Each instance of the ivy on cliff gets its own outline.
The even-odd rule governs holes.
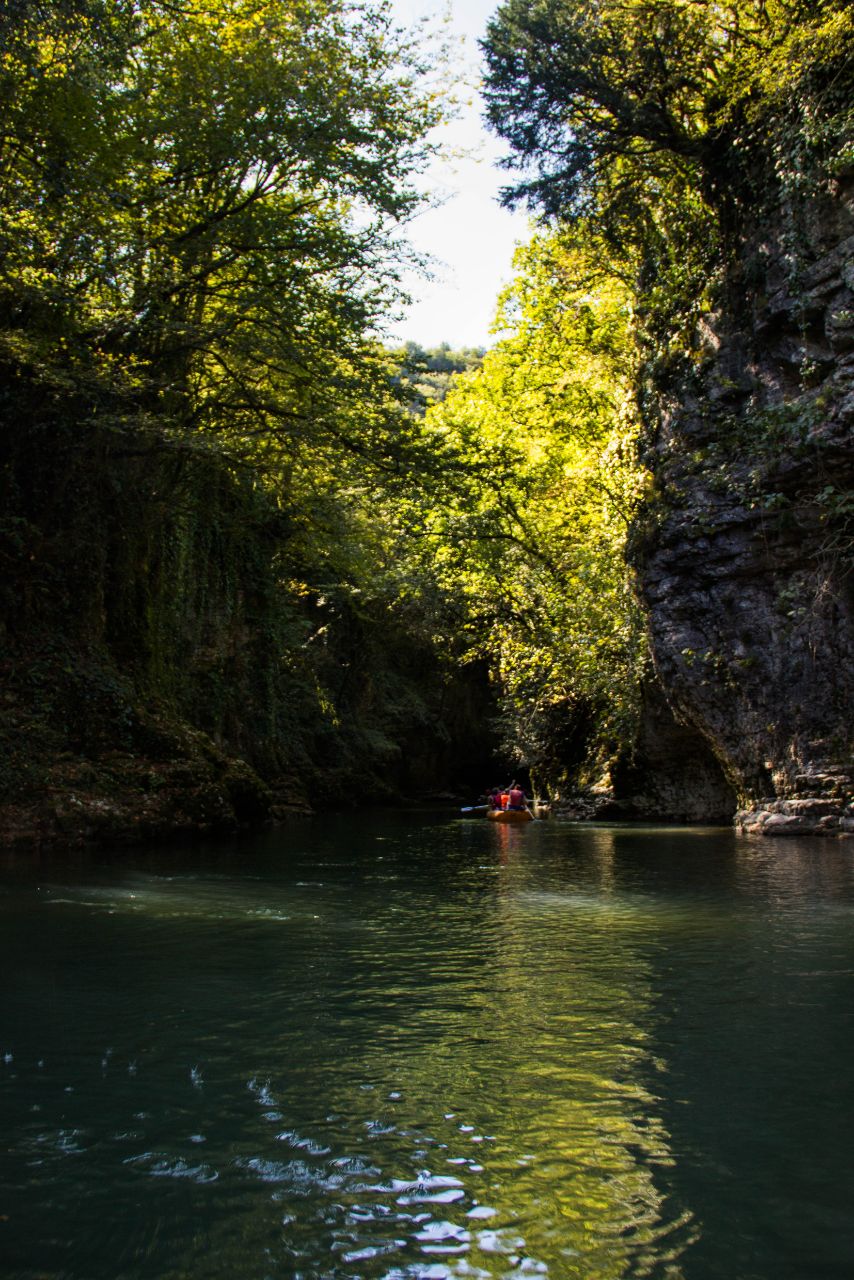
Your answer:
[[[41,0],[6,5],[0,24],[0,105],[4,119],[0,171],[0,357],[4,433],[0,447],[0,558],[17,590],[4,594],[0,633],[14,637],[17,657],[1,669],[22,671],[46,633],[65,656],[39,675],[39,723],[71,733],[62,686],[68,667],[88,689],[105,675],[125,696],[203,730],[267,771],[300,769],[313,792],[334,775],[338,797],[359,771],[375,793],[396,785],[386,773],[408,735],[434,721],[442,680],[430,666],[430,641],[395,603],[375,555],[389,556],[389,538],[376,519],[380,497],[431,465],[377,334],[400,300],[399,275],[409,256],[401,228],[420,200],[414,178],[433,150],[427,134],[447,109],[442,45],[396,28],[388,4],[343,0]],[[66,743],[72,751],[130,742],[121,727],[133,708],[108,702],[94,732]],[[372,669],[359,678],[359,653]]]

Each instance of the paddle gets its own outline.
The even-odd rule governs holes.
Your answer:
[[[490,806],[485,804],[484,805],[468,806],[460,809],[460,813],[465,813],[479,811],[486,811]]]

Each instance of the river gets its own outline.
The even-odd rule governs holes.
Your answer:
[[[443,813],[326,815],[235,842],[42,856],[6,855],[0,867],[0,1118],[4,1145],[0,1234],[0,1276],[17,1280],[302,1280],[549,1276],[556,1280],[849,1280],[854,1271],[854,842],[744,841],[730,831],[541,823],[510,829]]]

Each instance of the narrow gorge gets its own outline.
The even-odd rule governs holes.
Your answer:
[[[751,834],[854,835],[854,631],[852,426],[854,422],[854,19],[838,0],[707,6],[508,0],[495,11],[482,42],[487,120],[508,148],[506,202],[533,212],[532,233],[499,300],[495,342],[487,351],[397,345],[380,337],[402,299],[403,228],[425,201],[418,182],[453,107],[429,78],[452,76],[444,54],[395,26],[385,6],[309,2],[299,23],[280,4],[223,0],[218,9],[69,0],[54,6],[15,6],[2,33],[8,162],[0,174],[0,569],[0,840],[12,844],[145,839],[262,824],[316,808],[433,801],[457,804],[516,771],[564,816],[729,824]]]

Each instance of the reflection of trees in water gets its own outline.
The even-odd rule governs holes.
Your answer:
[[[39,947],[32,951],[30,916],[7,914],[7,947],[17,934],[24,982],[7,993],[27,1030],[5,1079],[9,1122],[21,1159],[39,1158],[7,1224],[28,1251],[49,1202],[74,1226],[76,1271],[90,1273],[94,1257],[149,1258],[163,1280],[194,1274],[198,1248],[185,1229],[190,1217],[209,1243],[210,1275],[233,1278],[275,1271],[376,1280],[428,1274],[503,1276],[542,1264],[559,1280],[679,1279],[689,1245],[691,1274],[728,1275],[734,1238],[759,1275],[800,1276],[805,1248],[824,1274],[847,1274],[849,1237],[825,1228],[831,1212],[843,1223],[850,1197],[852,1055],[847,1024],[854,966],[850,851],[815,841],[745,843],[730,833],[531,824],[521,831],[471,822],[457,827],[365,826],[363,857],[353,861],[350,817],[330,845],[287,870],[258,861],[229,876],[220,850],[200,878],[198,861],[162,880],[122,869],[63,883],[62,899],[38,908]],[[143,1025],[128,991],[146,994],[152,1021]],[[685,1205],[703,1206],[703,1238],[686,1213]],[[121,971],[105,970],[103,956],[121,953]],[[106,1192],[114,1237],[103,1233]],[[80,1148],[68,1183],[70,1139]],[[51,1080],[75,1092],[44,1093]]]
[[[504,1125],[501,1149],[506,1159],[495,1199],[502,1221],[516,1222],[532,1257],[559,1262],[562,1275],[605,1278],[644,1273],[644,1267],[660,1266],[667,1250],[660,1238],[681,1227],[671,1246],[676,1257],[690,1240],[686,1216],[669,1220],[656,1174],[673,1163],[664,1127],[647,1080],[651,1072],[648,1023],[652,1002],[648,963],[640,946],[650,927],[640,909],[613,895],[613,834],[606,831],[587,833],[584,862],[552,892],[544,890],[541,864],[531,885],[520,838],[512,845],[513,832],[506,832],[501,886],[497,902],[497,944],[491,1004],[502,1056],[492,1074]]]
[[[787,837],[760,841],[744,839],[738,841],[735,860],[735,883],[742,892],[767,898],[778,905],[793,904],[810,900],[815,895],[829,897],[850,892],[854,886],[854,867],[848,842],[835,843],[820,837],[802,838]]]
[[[281,1070],[272,1070],[272,1093],[294,1136],[258,1144],[252,1155],[261,1153],[282,1213],[295,1219],[282,1230],[281,1247],[305,1263],[339,1249],[380,1251],[360,1263],[365,1277],[386,1276],[416,1260],[498,1277],[525,1260],[561,1277],[597,1280],[659,1272],[673,1252],[672,1277],[693,1230],[663,1197],[673,1161],[654,1088],[650,1048],[654,1002],[647,943],[662,930],[661,908],[621,887],[612,832],[587,830],[574,858],[561,840],[551,862],[540,832],[496,828],[471,834],[470,857],[434,863],[429,876],[387,880],[378,863],[338,921],[337,946],[327,918],[314,941],[305,936],[302,964],[318,988],[304,1032],[289,1021],[281,1043]],[[260,1232],[261,1203],[251,1215]],[[240,1176],[250,1179],[256,1166],[246,1165]]]

